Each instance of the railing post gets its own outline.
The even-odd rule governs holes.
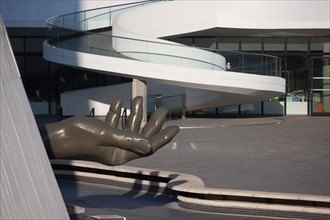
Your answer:
[[[57,121],[62,121],[63,119],[63,109],[61,106],[58,111],[58,116],[57,114],[58,118],[57,116]]]
[[[245,57],[243,52],[242,57],[242,72],[245,72]]]
[[[182,119],[185,119],[186,117],[186,95],[182,95]]]
[[[125,108],[122,113],[121,118],[122,125],[122,129],[125,129],[126,125],[127,115],[127,108]]]
[[[95,117],[95,108],[92,108],[89,114],[90,117]]]

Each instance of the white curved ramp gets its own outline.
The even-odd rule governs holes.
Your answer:
[[[209,51],[165,41],[159,38],[186,32],[192,32],[217,26],[217,19],[215,6],[207,20],[205,14],[191,13],[186,13],[189,9],[190,5],[183,7],[177,7],[185,1],[162,1],[127,10],[121,13],[117,12],[115,19],[107,22],[100,22],[91,21],[94,17],[83,20],[76,24],[72,21],[67,22],[67,18],[63,18],[67,23],[66,30],[72,26],[75,32],[77,26],[80,32],[75,38],[59,36],[56,43],[44,42],[44,58],[50,61],[72,66],[100,71],[107,74],[134,78],[154,82],[167,84],[196,89],[195,93],[202,90],[217,92],[216,98],[212,100],[201,99],[196,104],[197,100],[187,101],[187,109],[193,110],[204,107],[214,107],[255,102],[264,100],[285,94],[285,82],[283,78],[262,73],[257,74],[245,73],[233,70],[229,72],[225,70],[226,59],[222,55]],[[93,24],[100,28],[99,23],[112,25],[113,36],[85,32],[93,29]],[[160,10],[162,14],[171,15],[166,19],[155,17],[155,23],[147,20],[155,16],[155,12]],[[56,31],[56,18],[52,26]],[[179,13],[185,13],[183,21]],[[213,2],[209,5],[212,9]],[[171,13],[175,9],[177,13]],[[110,19],[110,15],[104,19]],[[81,30],[79,25],[84,26]],[[85,21],[87,25],[82,25]]]
[[[0,118],[0,212],[0,219],[6,220],[13,219],[37,219],[50,220],[59,219],[64,220],[69,218],[65,205],[52,170],[49,160],[44,147],[29,103],[27,98],[9,41],[2,19],[0,14]]]

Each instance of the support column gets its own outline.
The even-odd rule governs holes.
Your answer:
[[[137,96],[142,96],[143,98],[143,116],[141,125],[144,126],[147,122],[147,82],[142,80],[134,79],[133,78],[132,87],[132,99]]]

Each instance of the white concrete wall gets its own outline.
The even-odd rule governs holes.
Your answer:
[[[241,27],[252,28],[256,27],[263,28],[273,28],[277,27],[286,28],[329,28],[329,10],[330,2],[325,0],[284,1],[269,0],[261,1],[219,1],[208,0],[202,1],[191,1],[182,0],[178,1],[173,1],[169,2],[176,5],[172,11],[173,14],[178,14],[177,11],[180,11],[180,21],[189,21],[198,30],[206,24],[221,27]],[[67,0],[63,1],[45,0],[0,0],[0,12],[6,22],[11,22],[12,25],[42,25],[47,18],[73,12],[94,8],[131,2],[136,2],[139,0]],[[143,30],[149,30],[145,34],[156,36],[164,36],[178,33],[184,31],[184,26],[165,9],[163,13],[162,7],[172,7],[168,5],[160,5],[158,9],[154,8],[144,10],[151,10],[153,14],[143,17],[143,13],[139,15],[143,20],[147,19],[148,22],[140,23],[141,19],[131,23],[143,34]],[[171,28],[157,26],[158,22],[153,19],[157,18],[167,19],[169,23],[177,23],[177,28],[169,27]],[[186,14],[196,14],[195,19],[190,16],[186,19]],[[181,12],[179,7],[186,8],[185,13]],[[189,3],[189,9],[185,6]],[[200,20],[201,16],[206,19]],[[191,30],[191,27],[186,27]]]
[[[70,91],[61,93],[61,106],[63,109],[63,116],[72,115],[89,115],[92,108],[95,108],[95,116],[105,116],[107,113],[112,100],[119,96],[123,97],[123,107],[129,108],[130,104],[130,100],[132,96],[132,87],[130,82],[123,84],[93,88],[77,90]]]
[[[330,25],[329,16],[330,1],[319,0],[295,1],[279,1],[275,0],[253,1],[247,1],[242,0],[238,1],[217,1],[218,12],[222,12],[217,14],[217,27],[263,29],[316,29],[320,28],[324,29],[328,29]]]
[[[154,38],[176,35],[218,27],[220,28],[255,29],[328,29],[330,25],[330,14],[329,10],[330,6],[330,1],[318,0],[290,1],[265,0],[263,1],[248,1],[244,0],[232,1],[215,1],[211,0],[199,1],[194,1],[178,0],[176,1],[162,2],[150,5],[131,11],[120,17],[120,25],[125,25],[126,29],[133,33]]]
[[[286,113],[288,115],[308,115],[308,103],[306,102],[287,102],[287,106]]]
[[[65,92],[61,94],[61,107],[63,107],[63,115],[88,115],[93,107],[95,109],[95,116],[105,116],[113,99],[119,96],[122,97],[124,102],[123,105],[124,108],[129,108],[132,95],[132,84],[130,83],[121,84],[101,87],[85,89],[71,91]],[[164,97],[169,96],[180,96],[185,94],[185,88],[181,87],[156,83],[149,82],[147,89],[147,95],[155,99],[155,96],[159,95]]]
[[[42,219],[46,220],[63,219],[69,219],[64,202],[59,189],[42,141],[30,106],[19,73],[2,20],[0,15],[0,132],[0,215],[0,219],[6,220],[13,219]]]
[[[286,115],[302,115],[307,116],[308,114],[308,103],[306,102],[287,102],[286,105]],[[264,102],[264,114],[267,115],[280,115],[284,114],[284,110],[285,104],[282,100],[281,102]]]

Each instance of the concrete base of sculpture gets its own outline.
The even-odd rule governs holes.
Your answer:
[[[141,190],[155,193],[170,194],[177,196],[179,206],[187,209],[201,211],[211,213],[216,213],[240,215],[292,219],[328,219],[330,216],[329,210],[330,200],[328,196],[308,195],[288,193],[283,193],[243,190],[212,188],[205,187],[204,182],[198,177],[188,174],[166,171],[155,170],[126,166],[108,166],[97,163],[82,161],[58,160],[52,160],[54,171],[58,179],[71,180],[96,184],[109,185]]]

